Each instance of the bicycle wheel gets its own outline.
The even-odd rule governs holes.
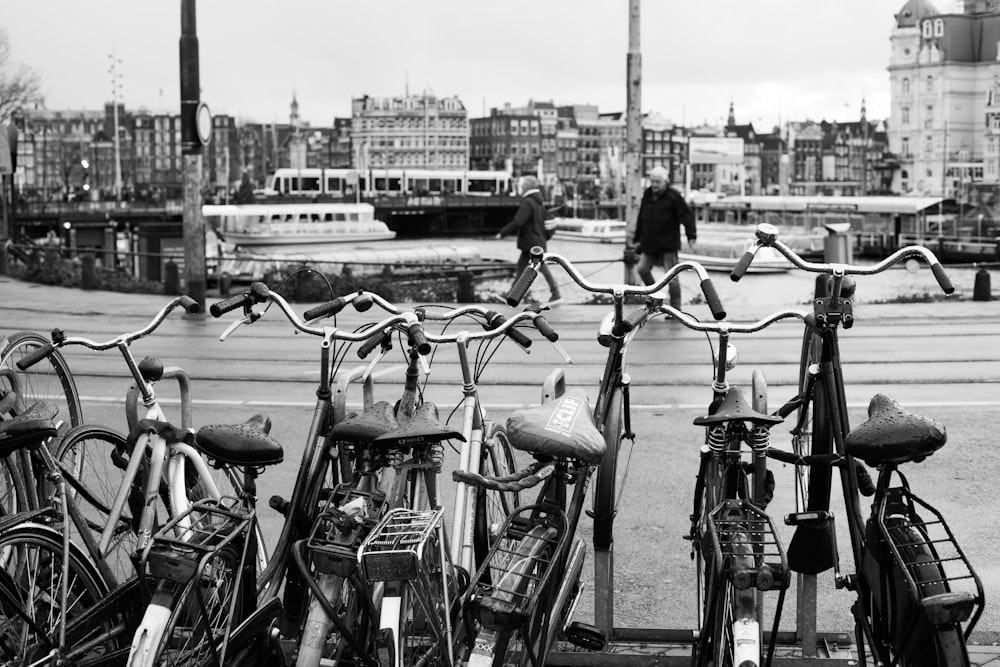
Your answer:
[[[607,413],[601,430],[605,439],[606,450],[603,458],[595,473],[595,478],[593,542],[595,549],[609,549],[613,539],[613,523],[616,506],[617,462],[620,448],[624,435],[624,422],[623,415],[624,403],[622,387],[615,387],[612,392],[608,402]]]
[[[62,535],[50,528],[36,524],[26,523],[0,533],[0,626],[0,651],[4,664],[31,664],[43,658],[50,650],[49,642],[58,642],[62,622],[69,624],[85,617],[88,611],[108,595],[109,588],[96,569],[79,547],[72,543],[68,552],[64,552]],[[71,644],[63,648],[62,658],[71,664],[86,664],[119,649],[119,638],[104,635],[117,623],[116,619],[96,619],[85,628],[76,625]],[[30,618],[43,636],[35,636],[24,618]],[[64,584],[67,591],[65,605],[61,601]],[[64,562],[68,560],[68,577],[64,578]]]
[[[163,667],[176,666],[198,667],[216,664],[234,611],[237,617],[243,618],[244,606],[244,590],[239,584],[239,567],[240,555],[235,548],[229,545],[215,552],[195,574],[192,579],[172,596],[164,596],[170,604],[150,604],[136,637],[137,641],[163,618],[167,618],[153,664]],[[133,642],[133,655],[137,652],[136,642]],[[158,631],[144,635],[156,637]],[[163,588],[176,586],[172,584],[163,584]],[[234,596],[236,604],[233,608]]]
[[[881,566],[882,575],[889,584],[888,591],[890,596],[883,609],[891,642],[893,656],[902,667],[935,667],[939,665],[957,666],[970,665],[963,633],[958,625],[935,627],[924,617],[915,600],[904,575],[895,559],[883,559]],[[896,516],[886,518],[886,526],[890,537],[906,562],[919,591],[926,596],[946,593],[950,590],[938,555],[933,552],[926,536],[905,517]]]
[[[505,539],[510,542],[509,538],[498,533],[510,514],[516,510],[519,504],[519,495],[517,491],[495,491],[476,486],[473,537],[476,569],[484,562],[491,547],[499,541]],[[480,474],[487,477],[497,477],[509,475],[516,471],[512,449],[505,428],[499,424],[492,423],[488,426],[484,439],[480,463]],[[492,580],[492,571],[484,573],[484,581],[488,583]],[[507,551],[512,551],[514,546],[508,545]]]
[[[107,524],[115,498],[125,480],[125,471],[128,464],[130,449],[125,437],[112,429],[94,425],[84,425],[72,429],[63,436],[56,450],[56,459],[65,466],[82,488],[78,489],[71,481],[66,484],[68,493],[98,539]],[[135,575],[131,557],[138,545],[137,524],[143,502],[142,475],[137,475],[122,513],[118,520],[105,559],[119,583]],[[165,520],[165,506],[157,509],[157,520]]]
[[[43,399],[53,402],[59,407],[58,419],[65,420],[71,427],[83,423],[82,412],[78,391],[69,367],[64,358],[58,350],[53,351],[48,357],[24,371],[17,368],[16,362],[41,347],[50,344],[50,340],[42,334],[24,331],[13,334],[0,354],[0,397],[10,390],[12,381],[5,369],[17,374],[16,380],[24,407]]]

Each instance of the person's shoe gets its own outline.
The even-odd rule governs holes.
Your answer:
[[[547,302],[547,306],[551,307],[561,304],[563,299],[560,295],[555,295]]]

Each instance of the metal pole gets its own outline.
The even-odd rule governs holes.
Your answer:
[[[626,146],[625,164],[626,170],[625,197],[626,239],[623,259],[625,283],[638,284],[635,273],[636,258],[632,241],[638,214],[641,195],[641,158],[642,136],[641,89],[640,14],[640,0],[629,0],[629,44],[627,56],[627,91]]]
[[[116,201],[121,202],[122,179],[121,166],[120,140],[118,98],[119,88],[119,76],[117,72],[117,65],[119,61],[116,56],[113,49],[111,56],[111,68],[113,100],[114,138],[115,162],[115,184],[114,188]]]
[[[200,97],[198,41],[196,31],[196,0],[181,0],[180,74],[180,110],[182,149],[184,166],[183,191],[183,228],[186,293],[201,304],[203,313],[206,302],[205,223],[201,210],[202,161],[202,145],[197,132],[196,121]]]

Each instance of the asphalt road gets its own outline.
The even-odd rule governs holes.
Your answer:
[[[889,392],[906,406],[946,423],[950,442],[925,462],[906,467],[913,491],[941,510],[985,584],[988,607],[973,640],[980,643],[1000,642],[1000,566],[993,552],[1000,525],[995,506],[998,481],[994,435],[1000,424],[1000,304],[965,301],[858,306],[858,323],[841,337],[852,424],[863,422],[867,401],[874,392]],[[685,533],[702,432],[692,424],[710,399],[710,350],[705,338],[671,323],[653,322],[636,336],[626,362],[633,381],[633,426],[636,433],[616,524],[616,625],[621,627],[690,628],[695,624],[694,578]],[[227,323],[206,318],[172,315],[155,334],[134,345],[136,356],[152,355],[185,368],[193,379],[196,424],[242,421],[255,411],[266,411],[273,419],[272,433],[286,446],[285,463],[265,473],[260,482],[260,497],[289,493],[308,428],[318,370],[318,339],[295,334],[273,310],[263,321],[220,343],[217,338]],[[549,318],[574,362],[567,367],[553,348],[537,337],[529,355],[505,344],[482,376],[481,395],[499,419],[515,407],[539,401],[541,380],[554,368],[563,366],[567,382],[595,392],[605,353],[595,341],[596,324],[608,309],[604,306],[564,305],[552,311]],[[167,300],[163,297],[92,293],[22,284],[0,277],[0,333],[61,327],[68,333],[101,340],[140,327]],[[795,323],[780,323],[765,331],[736,341],[741,363],[729,378],[736,384],[748,384],[752,368],[764,369],[774,406],[793,395],[800,333]],[[122,401],[127,385],[121,359],[115,352],[97,353],[77,348],[64,351],[82,391],[86,420],[123,427]],[[735,321],[756,319],[780,307],[806,307],[801,298],[803,282],[790,276],[732,285],[718,277],[720,292]],[[426,394],[443,408],[457,404],[461,396],[456,357],[451,350],[438,350]],[[820,631],[849,631],[850,594],[833,590],[831,575],[820,575]],[[772,516],[779,516],[792,508],[793,487],[790,470],[780,469]],[[394,401],[403,366],[382,361],[379,396]],[[266,534],[275,535],[279,525],[276,515],[261,502]],[[788,595],[782,627],[794,628],[794,595]],[[169,411],[176,408],[171,386],[159,388]],[[343,316],[339,325],[351,328],[368,316]],[[848,541],[841,536],[841,564],[847,569]],[[773,431],[776,443],[788,442],[784,425]],[[693,315],[709,317],[704,305],[690,305]],[[588,597],[579,612],[585,621],[593,605]],[[354,357],[344,362],[344,369],[359,363]],[[580,527],[589,543],[588,525]]]

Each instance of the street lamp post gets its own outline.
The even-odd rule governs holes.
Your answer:
[[[121,202],[122,181],[120,147],[119,112],[118,104],[119,94],[121,87],[121,78],[117,68],[121,61],[115,55],[113,50],[109,57],[111,61],[109,72],[111,75],[113,102],[114,136],[115,164],[115,183],[114,188],[116,201]]]

